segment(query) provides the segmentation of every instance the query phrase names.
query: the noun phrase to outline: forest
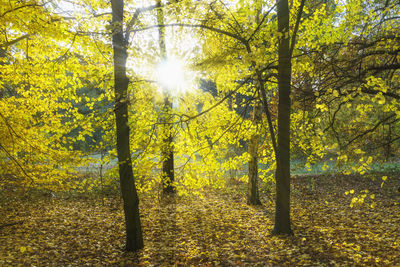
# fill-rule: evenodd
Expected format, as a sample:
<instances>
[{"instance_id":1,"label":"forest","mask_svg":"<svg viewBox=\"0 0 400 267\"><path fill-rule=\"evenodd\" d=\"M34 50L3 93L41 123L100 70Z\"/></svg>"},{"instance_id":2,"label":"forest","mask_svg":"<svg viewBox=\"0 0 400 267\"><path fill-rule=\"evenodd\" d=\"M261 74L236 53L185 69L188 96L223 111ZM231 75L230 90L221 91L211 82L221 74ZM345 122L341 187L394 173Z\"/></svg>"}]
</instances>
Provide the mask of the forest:
<instances>
[{"instance_id":1,"label":"forest","mask_svg":"<svg viewBox=\"0 0 400 267\"><path fill-rule=\"evenodd\" d=\"M0 266L400 266L400 0L19 0L0 0Z\"/></svg>"}]
</instances>

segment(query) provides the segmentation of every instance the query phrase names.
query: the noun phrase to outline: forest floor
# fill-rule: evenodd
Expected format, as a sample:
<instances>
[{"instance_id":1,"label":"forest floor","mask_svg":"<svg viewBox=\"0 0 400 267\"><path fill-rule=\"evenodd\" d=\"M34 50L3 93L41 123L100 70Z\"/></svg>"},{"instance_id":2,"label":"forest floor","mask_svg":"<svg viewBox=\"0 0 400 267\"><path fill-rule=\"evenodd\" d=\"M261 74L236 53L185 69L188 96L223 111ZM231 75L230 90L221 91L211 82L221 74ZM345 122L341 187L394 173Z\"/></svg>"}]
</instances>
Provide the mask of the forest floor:
<instances>
[{"instance_id":1,"label":"forest floor","mask_svg":"<svg viewBox=\"0 0 400 267\"><path fill-rule=\"evenodd\" d=\"M326 176L297 176L293 178L292 197L292 221L294 236L272 236L274 206L265 198L262 206L248 206L246 201L243 184L233 184L222 190L205 190L201 197L178 197L173 201L142 196L140 206L145 248L138 253L124 252L124 220L120 198L107 198L103 206L101 200L94 198L79 199L16 197L11 194L0 201L0 266L85 266L235 266L388 266L400 266L400 195L397 191L400 181L398 177L390 176L381 189L381 175L374 180L365 177L324 175ZM363 204L350 207L351 199L366 189L370 190ZM352 189L354 193L344 194ZM377 206L371 208L373 201Z\"/></svg>"}]
</instances>

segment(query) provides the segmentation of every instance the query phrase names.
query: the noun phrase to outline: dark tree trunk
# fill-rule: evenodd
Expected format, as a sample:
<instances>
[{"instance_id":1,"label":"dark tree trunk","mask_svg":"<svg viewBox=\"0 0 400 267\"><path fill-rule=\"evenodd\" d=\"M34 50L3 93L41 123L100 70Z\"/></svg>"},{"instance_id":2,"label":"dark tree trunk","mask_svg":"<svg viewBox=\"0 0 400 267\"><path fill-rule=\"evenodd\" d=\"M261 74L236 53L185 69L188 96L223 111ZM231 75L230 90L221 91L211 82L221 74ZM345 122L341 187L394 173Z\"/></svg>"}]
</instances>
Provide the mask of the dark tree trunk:
<instances>
[{"instance_id":1,"label":"dark tree trunk","mask_svg":"<svg viewBox=\"0 0 400 267\"><path fill-rule=\"evenodd\" d=\"M175 193L174 176L174 155L173 138L172 115L172 102L169 95L167 88L163 89L164 95L163 121L164 125L163 142L161 152L161 157L163 161L162 168L162 174L163 194L171 194ZM165 27L159 27L159 40L160 52L162 61L166 61L167 57L165 41ZM157 19L158 25L164 25L164 19L163 8L161 0L157 0Z\"/></svg>"},{"instance_id":2,"label":"dark tree trunk","mask_svg":"<svg viewBox=\"0 0 400 267\"><path fill-rule=\"evenodd\" d=\"M258 128L261 118L261 108L258 102L254 105L253 116L253 123L257 128L256 133L253 134L250 139L249 148L250 159L248 163L248 174L249 178L248 185L248 191L247 200L248 204L253 205L260 205L261 203L259 198L258 181L258 149L260 140L259 127Z\"/></svg>"},{"instance_id":3,"label":"dark tree trunk","mask_svg":"<svg viewBox=\"0 0 400 267\"><path fill-rule=\"evenodd\" d=\"M1 66L5 65L4 61L2 59L6 57L6 50L2 48L0 48L0 66ZM4 92L3 87L0 87L0 99L2 99L4 94ZM0 71L0 75L2 74Z\"/></svg>"},{"instance_id":4,"label":"dark tree trunk","mask_svg":"<svg viewBox=\"0 0 400 267\"><path fill-rule=\"evenodd\" d=\"M291 60L289 44L289 13L288 0L277 0L277 10L279 38L278 51L278 88L279 92L278 115L278 158L276 172L276 200L275 223L273 233L278 234L293 234L291 227L290 216L290 108L290 96L291 74Z\"/></svg>"},{"instance_id":5,"label":"dark tree trunk","mask_svg":"<svg viewBox=\"0 0 400 267\"><path fill-rule=\"evenodd\" d=\"M127 54L126 41L123 34L123 10L124 4L123 0L112 0L112 18L113 32L112 39L114 55L115 112L116 122L117 148L120 181L121 191L124 207L126 230L126 251L135 251L143 248L143 242L141 226L139 214L139 201L136 190L131 161L129 136L128 115L128 110L127 91L129 80L126 74L126 66Z\"/></svg>"},{"instance_id":6,"label":"dark tree trunk","mask_svg":"<svg viewBox=\"0 0 400 267\"><path fill-rule=\"evenodd\" d=\"M162 151L162 157L163 161L162 170L163 194L171 194L175 193L174 176L174 165L173 128L171 123L172 119L171 112L172 107L172 103L166 94L164 101L163 117L164 123L164 129Z\"/></svg>"}]
</instances>

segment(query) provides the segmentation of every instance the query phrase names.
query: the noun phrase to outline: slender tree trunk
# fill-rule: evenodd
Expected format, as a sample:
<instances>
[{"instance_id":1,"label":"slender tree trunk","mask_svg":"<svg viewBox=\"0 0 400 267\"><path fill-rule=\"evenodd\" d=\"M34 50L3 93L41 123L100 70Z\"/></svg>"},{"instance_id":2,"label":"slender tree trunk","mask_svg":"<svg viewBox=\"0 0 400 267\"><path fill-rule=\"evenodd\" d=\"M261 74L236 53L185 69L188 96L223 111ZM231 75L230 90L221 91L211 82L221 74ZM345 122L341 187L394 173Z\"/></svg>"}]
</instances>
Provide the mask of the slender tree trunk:
<instances>
[{"instance_id":1,"label":"slender tree trunk","mask_svg":"<svg viewBox=\"0 0 400 267\"><path fill-rule=\"evenodd\" d=\"M261 118L261 107L258 102L254 104L253 117L253 123L257 128L255 133L251 136L250 140L249 149L250 159L248 163L248 175L249 175L247 200L248 204L253 205L260 205L261 203L259 198L258 181L258 149L260 140L259 127L258 128Z\"/></svg>"},{"instance_id":2,"label":"slender tree trunk","mask_svg":"<svg viewBox=\"0 0 400 267\"><path fill-rule=\"evenodd\" d=\"M163 194L174 194L176 190L175 191L174 178L174 157L173 134L173 130L171 122L172 120L171 111L172 107L172 103L167 95L164 100L163 119L164 125L164 129L162 149L162 157L163 161L162 170Z\"/></svg>"},{"instance_id":3,"label":"slender tree trunk","mask_svg":"<svg viewBox=\"0 0 400 267\"><path fill-rule=\"evenodd\" d=\"M290 216L290 109L291 111L290 103L291 67L291 60L289 44L289 13L288 0L277 0L277 6L278 28L279 35L278 54L278 88L279 92L278 115L278 158L276 172L276 200L275 223L273 233L278 234L293 234L291 227Z\"/></svg>"},{"instance_id":4,"label":"slender tree trunk","mask_svg":"<svg viewBox=\"0 0 400 267\"><path fill-rule=\"evenodd\" d=\"M123 34L123 10L124 4L123 0L112 0L112 18L113 32L112 39L114 55L114 72L115 106L117 145L118 162L119 167L120 184L124 207L126 230L126 251L135 251L143 248L143 242L140 218L139 215L139 201L136 190L132 167L129 137L128 114L127 87L128 89L129 80L126 74L126 66L127 54L126 41Z\"/></svg>"},{"instance_id":5,"label":"slender tree trunk","mask_svg":"<svg viewBox=\"0 0 400 267\"><path fill-rule=\"evenodd\" d=\"M3 66L5 64L3 60L1 59L5 58L6 54L6 50L2 48L0 48L0 66ZM0 99L2 99L4 94L4 91L2 86L0 89ZM0 75L2 74L0 71Z\"/></svg>"},{"instance_id":6,"label":"slender tree trunk","mask_svg":"<svg viewBox=\"0 0 400 267\"><path fill-rule=\"evenodd\" d=\"M163 121L164 125L163 138L163 142L161 152L161 157L163 161L162 172L163 194L171 194L175 193L174 178L174 158L173 135L172 118L171 114L172 108L172 103L167 89L163 89L164 94ZM165 41L165 27L159 27L159 40L160 52L162 61L166 61L167 57ZM157 19L158 25L164 25L164 20L163 8L161 0L157 0Z\"/></svg>"}]
</instances>

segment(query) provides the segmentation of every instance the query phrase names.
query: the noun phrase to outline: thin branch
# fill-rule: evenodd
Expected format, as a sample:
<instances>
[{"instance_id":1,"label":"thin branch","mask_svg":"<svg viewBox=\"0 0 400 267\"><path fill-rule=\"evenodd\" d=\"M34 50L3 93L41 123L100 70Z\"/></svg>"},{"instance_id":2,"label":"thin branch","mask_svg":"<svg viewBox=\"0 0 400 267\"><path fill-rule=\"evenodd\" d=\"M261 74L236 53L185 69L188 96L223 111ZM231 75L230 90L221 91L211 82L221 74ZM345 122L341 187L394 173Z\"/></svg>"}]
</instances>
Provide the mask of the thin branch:
<instances>
[{"instance_id":1,"label":"thin branch","mask_svg":"<svg viewBox=\"0 0 400 267\"><path fill-rule=\"evenodd\" d=\"M29 176L25 170L16 158L12 156L4 146L0 143L0 147L8 156L14 163L18 166L25 176L31 180L31 184L35 183L34 182L34 180L30 175Z\"/></svg>"},{"instance_id":2,"label":"thin branch","mask_svg":"<svg viewBox=\"0 0 400 267\"><path fill-rule=\"evenodd\" d=\"M209 30L218 33L228 36L235 39L239 41L243 44L246 45L247 41L245 38L236 34L220 29L211 26L200 24L196 24L176 23L170 23L172 24L154 25L138 29L132 30L132 32L138 32L156 28L161 27L181 27L196 28L200 28Z\"/></svg>"},{"instance_id":3,"label":"thin branch","mask_svg":"<svg viewBox=\"0 0 400 267\"><path fill-rule=\"evenodd\" d=\"M395 114L393 114L380 121L373 127L369 129L358 135L352 139L347 143L345 147L347 147L356 140L361 137L365 136L365 135L374 131L382 124L389 120L395 116Z\"/></svg>"},{"instance_id":4,"label":"thin branch","mask_svg":"<svg viewBox=\"0 0 400 267\"><path fill-rule=\"evenodd\" d=\"M203 158L203 159L209 155L211 153L213 145L217 143L229 130L235 126L242 120L242 122L245 120L243 114L245 114L249 105L249 101L252 100L253 100L253 98L246 101L246 105L244 111L239 114L238 118L225 129L211 144L206 145L202 147L191 153L185 162L185 163L180 166L180 168L184 169L188 162L192 159L194 155L202 150L209 148L211 148L208 152Z\"/></svg>"},{"instance_id":5,"label":"thin branch","mask_svg":"<svg viewBox=\"0 0 400 267\"><path fill-rule=\"evenodd\" d=\"M392 92L384 92L372 89L363 88L361 91L364 93L371 94L375 95L379 93L382 93L382 95L394 98L398 100L400 100L400 95Z\"/></svg>"},{"instance_id":6,"label":"thin branch","mask_svg":"<svg viewBox=\"0 0 400 267\"><path fill-rule=\"evenodd\" d=\"M0 17L2 17L9 13L16 11L23 8L30 7L41 7L47 4L47 2L40 5L41 4L29 4L16 7L12 9L10 9L4 12L0 15Z\"/></svg>"},{"instance_id":7,"label":"thin branch","mask_svg":"<svg viewBox=\"0 0 400 267\"><path fill-rule=\"evenodd\" d=\"M219 1L225 8L229 13L238 27L240 28L241 31L242 29L242 28L240 24L237 20L233 13L231 11L222 0L219 0ZM235 29L237 28L235 28L229 24L233 30L237 33L240 33Z\"/></svg>"},{"instance_id":8,"label":"thin branch","mask_svg":"<svg viewBox=\"0 0 400 267\"><path fill-rule=\"evenodd\" d=\"M272 10L276 7L276 4L274 4L264 15L262 19L258 24L256 28L247 40L249 42L259 30L267 17Z\"/></svg>"},{"instance_id":9,"label":"thin branch","mask_svg":"<svg viewBox=\"0 0 400 267\"><path fill-rule=\"evenodd\" d=\"M209 108L193 116L188 116L188 119L187 119L181 122L185 122L196 118L210 111L221 104L222 103L236 92L245 84L251 79L251 76L249 76L243 81L232 91L226 95L219 101L213 105Z\"/></svg>"},{"instance_id":10,"label":"thin branch","mask_svg":"<svg viewBox=\"0 0 400 267\"><path fill-rule=\"evenodd\" d=\"M265 88L262 77L260 71L257 71L258 80L259 84L259 89L261 96L264 112L266 115L270 134L273 148L275 155L275 159L277 163L278 161L278 149L275 134L274 128L272 122L272 117L270 112L268 103L266 95ZM273 77L272 73L270 76Z\"/></svg>"},{"instance_id":11,"label":"thin branch","mask_svg":"<svg viewBox=\"0 0 400 267\"><path fill-rule=\"evenodd\" d=\"M397 137L396 137L392 139L388 142L381 144L375 148L377 148L384 147L394 143L395 142L399 140L400 140L400 136L399 136Z\"/></svg>"},{"instance_id":12,"label":"thin branch","mask_svg":"<svg viewBox=\"0 0 400 267\"><path fill-rule=\"evenodd\" d=\"M6 49L10 46L16 43L29 37L30 35L31 34L26 34L22 36L15 39L11 41L9 41L0 45L0 47L4 47Z\"/></svg>"},{"instance_id":13,"label":"thin branch","mask_svg":"<svg viewBox=\"0 0 400 267\"><path fill-rule=\"evenodd\" d=\"M132 32L132 28L134 25L137 19L141 13L152 10L158 7L156 6L158 5L152 5L150 6L141 8L137 8L132 16L131 20L128 23L126 27L125 33L125 37L124 37L126 42L129 43L129 41L130 33Z\"/></svg>"},{"instance_id":14,"label":"thin branch","mask_svg":"<svg viewBox=\"0 0 400 267\"><path fill-rule=\"evenodd\" d=\"M368 70L391 70L396 69L394 70L400 69L400 63L396 63L394 64L385 65L379 66L372 66L367 69Z\"/></svg>"},{"instance_id":15,"label":"thin branch","mask_svg":"<svg viewBox=\"0 0 400 267\"><path fill-rule=\"evenodd\" d=\"M290 50L289 51L289 58L293 57L292 56L295 45L297 33L299 26L301 18L303 12L303 8L305 3L305 0L302 0L300 4L296 20L296 22L294 30L292 34Z\"/></svg>"}]
</instances>

